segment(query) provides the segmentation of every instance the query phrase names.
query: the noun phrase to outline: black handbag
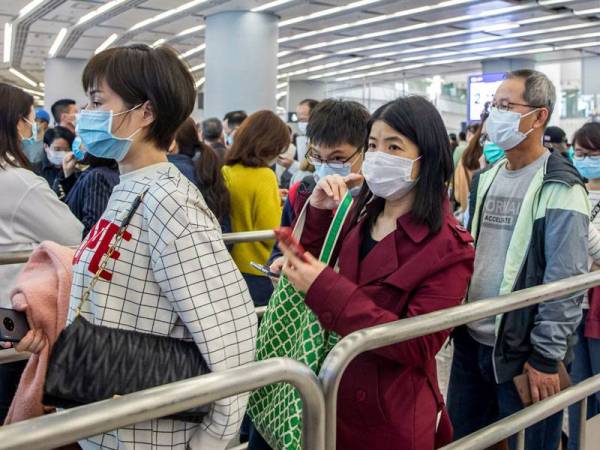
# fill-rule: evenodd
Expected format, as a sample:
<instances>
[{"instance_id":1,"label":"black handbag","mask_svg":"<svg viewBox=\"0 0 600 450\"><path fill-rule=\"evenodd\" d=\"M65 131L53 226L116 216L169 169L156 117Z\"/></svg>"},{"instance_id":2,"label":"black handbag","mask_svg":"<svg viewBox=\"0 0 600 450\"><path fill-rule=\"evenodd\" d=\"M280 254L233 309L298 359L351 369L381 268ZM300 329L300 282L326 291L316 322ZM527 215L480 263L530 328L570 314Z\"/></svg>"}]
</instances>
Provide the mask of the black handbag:
<instances>
[{"instance_id":1,"label":"black handbag","mask_svg":"<svg viewBox=\"0 0 600 450\"><path fill-rule=\"evenodd\" d=\"M80 309L87 300L100 275L120 243L130 221L143 199L144 191L135 200L128 215L119 228L114 244L110 247L88 288L83 293L74 321L63 330L55 343L50 356L44 388L43 404L63 408L79 406L142 390L209 373L209 369L195 343L173 338L134 331L111 328L92 324L80 315ZM173 419L199 423L209 410L209 404L168 417Z\"/></svg>"}]
</instances>

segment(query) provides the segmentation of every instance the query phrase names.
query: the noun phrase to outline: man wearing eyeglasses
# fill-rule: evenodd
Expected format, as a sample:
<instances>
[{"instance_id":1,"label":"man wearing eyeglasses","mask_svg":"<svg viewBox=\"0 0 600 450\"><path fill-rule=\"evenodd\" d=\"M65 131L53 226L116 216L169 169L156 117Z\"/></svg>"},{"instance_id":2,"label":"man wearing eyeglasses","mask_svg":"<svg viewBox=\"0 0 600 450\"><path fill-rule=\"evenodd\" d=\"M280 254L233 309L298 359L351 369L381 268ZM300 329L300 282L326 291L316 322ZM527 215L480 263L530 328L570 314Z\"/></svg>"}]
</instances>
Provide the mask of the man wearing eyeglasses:
<instances>
[{"instance_id":1,"label":"man wearing eyeglasses","mask_svg":"<svg viewBox=\"0 0 600 450\"><path fill-rule=\"evenodd\" d=\"M569 161L557 154L551 154L543 145L543 135L556 101L555 87L544 74L530 69L511 72L497 90L485 127L488 138L505 151L505 158L473 178L470 197L470 230L475 240L476 250L475 269L467 296L467 302L479 301L587 272L587 239L589 219L589 205L582 179ZM559 366L570 363L575 331L581 316L581 295L571 295L501 315L480 320L459 328L454 333L454 355L449 390L448 406L455 430L455 438L460 438L522 409L523 405L513 381L514 376L526 373L531 398L535 402L560 392ZM529 428L526 433L526 450L557 449L560 441L562 417L559 413ZM516 445L514 437L509 443L513 449Z\"/></svg>"}]
</instances>

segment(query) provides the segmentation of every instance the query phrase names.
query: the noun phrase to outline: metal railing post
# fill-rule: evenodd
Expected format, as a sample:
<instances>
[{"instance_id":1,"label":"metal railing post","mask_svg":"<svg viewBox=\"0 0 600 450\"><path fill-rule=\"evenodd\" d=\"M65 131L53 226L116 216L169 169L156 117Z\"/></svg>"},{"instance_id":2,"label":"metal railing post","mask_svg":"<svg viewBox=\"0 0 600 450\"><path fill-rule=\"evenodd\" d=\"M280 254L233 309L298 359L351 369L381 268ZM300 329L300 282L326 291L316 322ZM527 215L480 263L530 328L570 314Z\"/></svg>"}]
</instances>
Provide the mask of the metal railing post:
<instances>
[{"instance_id":1,"label":"metal railing post","mask_svg":"<svg viewBox=\"0 0 600 450\"><path fill-rule=\"evenodd\" d=\"M287 382L297 388L300 393L303 404L303 441L305 450L324 450L324 401L318 378L308 367L296 361L285 358L275 358L264 361L255 362L224 371L201 376L137 392L120 397L66 410L41 417L0 427L0 450L42 450L54 448L74 442L82 438L136 423L169 415L240 393L247 392L269 384Z\"/></svg>"},{"instance_id":2,"label":"metal railing post","mask_svg":"<svg viewBox=\"0 0 600 450\"><path fill-rule=\"evenodd\" d=\"M324 391L326 408L326 450L336 450L337 394L342 375L352 360L361 353L448 329L487 317L519 309L548 300L564 297L600 284L600 271L581 275L512 293L507 295L463 305L423 315L400 320L357 331L345 336L333 349L326 358L319 374Z\"/></svg>"},{"instance_id":3,"label":"metal railing post","mask_svg":"<svg viewBox=\"0 0 600 450\"><path fill-rule=\"evenodd\" d=\"M517 450L525 450L525 430L520 430L517 434Z\"/></svg>"},{"instance_id":4,"label":"metal railing post","mask_svg":"<svg viewBox=\"0 0 600 450\"><path fill-rule=\"evenodd\" d=\"M600 375L596 375L584 381L546 399L530 406L514 414L460 439L439 450L478 450L485 449L515 434L520 432L562 410L568 406L591 395L600 390Z\"/></svg>"}]
</instances>

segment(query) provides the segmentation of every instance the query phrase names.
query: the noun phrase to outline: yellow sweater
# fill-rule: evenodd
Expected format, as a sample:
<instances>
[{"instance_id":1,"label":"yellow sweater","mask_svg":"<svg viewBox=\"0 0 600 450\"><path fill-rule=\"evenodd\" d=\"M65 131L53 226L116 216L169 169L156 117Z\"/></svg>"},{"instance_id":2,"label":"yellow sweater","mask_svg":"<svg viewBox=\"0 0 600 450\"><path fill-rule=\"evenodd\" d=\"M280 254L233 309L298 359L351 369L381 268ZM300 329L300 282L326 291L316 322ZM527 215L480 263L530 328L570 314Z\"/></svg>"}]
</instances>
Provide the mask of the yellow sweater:
<instances>
[{"instance_id":1,"label":"yellow sweater","mask_svg":"<svg viewBox=\"0 0 600 450\"><path fill-rule=\"evenodd\" d=\"M280 225L282 210L276 175L269 167L247 167L240 164L236 164L232 166L223 166L222 172L231 197L231 222L233 231L238 232L275 229ZM273 240L267 241L242 243L234 244L232 256L241 272L254 275L265 275L250 266L251 261L266 265L274 244Z\"/></svg>"}]
</instances>

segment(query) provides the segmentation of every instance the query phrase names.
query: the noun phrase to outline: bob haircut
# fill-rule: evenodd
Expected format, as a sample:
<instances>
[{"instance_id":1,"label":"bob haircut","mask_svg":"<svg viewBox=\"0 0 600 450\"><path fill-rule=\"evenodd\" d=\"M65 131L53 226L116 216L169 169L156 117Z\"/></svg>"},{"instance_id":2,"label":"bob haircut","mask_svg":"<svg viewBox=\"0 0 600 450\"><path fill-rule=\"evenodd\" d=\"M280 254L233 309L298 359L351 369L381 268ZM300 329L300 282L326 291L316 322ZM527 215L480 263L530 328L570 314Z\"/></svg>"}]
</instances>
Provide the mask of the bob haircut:
<instances>
[{"instance_id":1,"label":"bob haircut","mask_svg":"<svg viewBox=\"0 0 600 450\"><path fill-rule=\"evenodd\" d=\"M413 219L418 223L427 225L432 233L437 233L441 229L444 215L444 205L447 200L447 188L453 172L453 161L447 131L439 113L432 103L419 96L408 96L399 98L380 107L372 116L368 125L367 140L371 132L373 124L378 121L382 121L414 143L419 149L421 157L420 162L420 174L415 186L415 201L411 211ZM368 202L374 197L365 182L358 198L357 205L354 212L354 221L358 221L361 213ZM367 220L373 223L383 209L384 202L376 202L377 207L367 213Z\"/></svg>"},{"instance_id":2,"label":"bob haircut","mask_svg":"<svg viewBox=\"0 0 600 450\"><path fill-rule=\"evenodd\" d=\"M23 151L21 140L17 127L19 120L28 118L34 103L33 97L21 89L4 83L0 83L0 97L2 101L0 104L0 168L5 164L14 167L31 168L30 164Z\"/></svg>"},{"instance_id":3,"label":"bob haircut","mask_svg":"<svg viewBox=\"0 0 600 450\"><path fill-rule=\"evenodd\" d=\"M250 167L259 167L268 166L272 160L278 156L289 147L290 141L290 135L286 125L277 115L270 111L264 110L251 114L242 124L237 130L231 149L227 152L226 163L228 165L240 164Z\"/></svg>"},{"instance_id":4,"label":"bob haircut","mask_svg":"<svg viewBox=\"0 0 600 450\"><path fill-rule=\"evenodd\" d=\"M149 101L155 118L145 139L164 151L168 150L178 128L192 112L196 95L193 78L187 66L180 60L175 51L168 47L152 48L142 43L128 46L111 48L96 55L89 61L84 70L82 80L85 92L89 92L95 88L103 81L122 99L128 109Z\"/></svg>"}]
</instances>

